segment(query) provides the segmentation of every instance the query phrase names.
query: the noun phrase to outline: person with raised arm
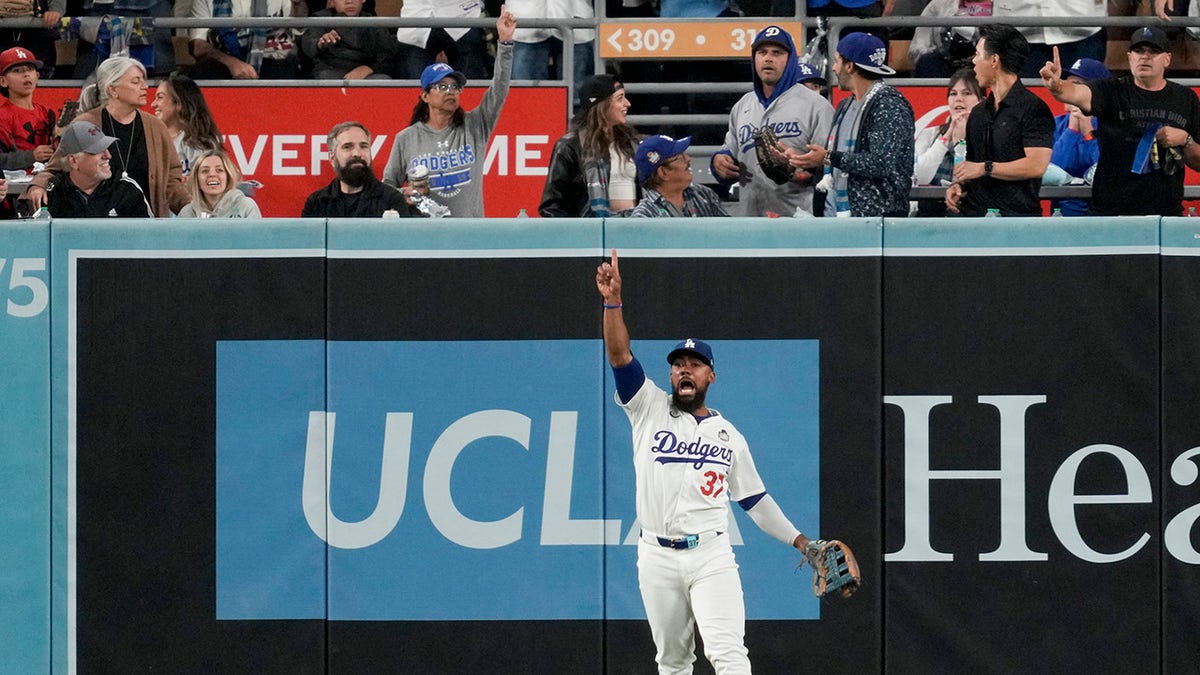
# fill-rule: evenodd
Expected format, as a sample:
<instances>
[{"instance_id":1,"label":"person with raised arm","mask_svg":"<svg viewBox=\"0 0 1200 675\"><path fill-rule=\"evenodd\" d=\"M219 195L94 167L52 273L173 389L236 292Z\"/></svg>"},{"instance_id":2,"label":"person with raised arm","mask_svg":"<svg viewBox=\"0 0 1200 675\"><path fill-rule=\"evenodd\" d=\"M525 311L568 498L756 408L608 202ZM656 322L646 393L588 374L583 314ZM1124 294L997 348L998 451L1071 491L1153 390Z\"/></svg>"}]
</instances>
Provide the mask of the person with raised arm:
<instances>
[{"instance_id":1,"label":"person with raised arm","mask_svg":"<svg viewBox=\"0 0 1200 675\"><path fill-rule=\"evenodd\" d=\"M1165 79L1171 60L1168 41L1162 29L1152 26L1139 29L1133 34L1127 54L1130 70L1129 76L1076 82L1065 79L1057 48L1039 72L1047 89L1058 101L1075 106L1100 121L1095 133L1100 152L1093 179L1089 215L1150 215L1177 216L1182 213L1184 166L1200 170L1200 145L1194 141L1200 134L1200 100L1192 89Z\"/></svg>"}]
</instances>

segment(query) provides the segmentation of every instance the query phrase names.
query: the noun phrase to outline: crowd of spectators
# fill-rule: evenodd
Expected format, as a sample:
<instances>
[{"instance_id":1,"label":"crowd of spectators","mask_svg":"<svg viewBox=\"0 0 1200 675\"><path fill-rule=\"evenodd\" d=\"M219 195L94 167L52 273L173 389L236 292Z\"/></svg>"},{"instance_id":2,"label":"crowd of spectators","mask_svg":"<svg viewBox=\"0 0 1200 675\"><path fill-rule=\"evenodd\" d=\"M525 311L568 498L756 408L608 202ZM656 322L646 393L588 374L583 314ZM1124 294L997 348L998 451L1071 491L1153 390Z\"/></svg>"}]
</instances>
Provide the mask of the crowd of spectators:
<instances>
[{"instance_id":1,"label":"crowd of spectators","mask_svg":"<svg viewBox=\"0 0 1200 675\"><path fill-rule=\"evenodd\" d=\"M885 30L844 32L835 42L830 71L812 62L812 49L776 25L760 31L747 58L677 65L653 60L613 63L614 72L591 75L595 31L575 29L576 116L554 148L539 213L545 217L700 214L698 190L669 172L692 163L685 152L663 157L663 149L688 148L705 134L680 140L629 125L625 114L639 103L624 93L625 73L681 81L745 74L753 89L735 102L693 93L664 96L646 111L713 112L730 115L709 168L722 199L736 194L745 215L843 216L900 215L1038 215L1040 185L1098 181L1117 189L1126 182L1105 157L1132 157L1137 182L1156 198L1148 213L1179 214L1183 167L1200 163L1192 138L1200 133L1200 104L1189 90L1166 81L1172 48L1170 35L1155 26L1132 32L1128 76L1114 78L1104 65L1109 47L1104 28L1017 27L993 23L976 30L953 25L915 32L909 56L917 72L949 78L945 123L914 130L912 105L884 77L896 75ZM191 0L184 14L169 0L91 0L79 7L56 0L40 10L47 28L0 33L18 44L0 52L0 164L23 169L46 163L23 196L33 210L52 201L49 192L88 154L96 166L138 186L153 215L254 216L258 208L234 195L241 179L225 151L196 79L418 79L423 89L408 126L397 136L383 177L357 177L354 150L329 155L339 177L327 190L342 204L364 187L397 192L401 215L431 215L418 201L461 217L483 216L481 155L500 115L510 79L562 78L563 38L555 29L517 29L513 13L484 1L404 0L399 16L450 19L500 15L495 31L474 27L197 28L186 31L191 62L178 69L161 44L171 31L153 30L156 17L373 17L376 0L330 0L315 9L309 0ZM100 129L102 150L71 157L53 151L54 114L32 100L39 79L61 69L48 67L45 37L72 37L81 43L72 76L89 75L77 118ZM794 2L741 0L609 0L604 14L614 17L794 16ZM931 0L923 10L931 16L1067 16L1085 20L1106 14L1109 7L1085 0L999 3L988 0ZM878 17L896 12L896 0L808 0L808 15ZM532 18L593 18L597 12L589 0L514 0L510 4ZM1020 80L1040 75L1049 91L1067 106L1058 119ZM469 112L457 104L468 78L493 80L481 104ZM1075 201L1056 203L1067 215L1124 213L1129 207L1105 201L1099 208ZM909 202L907 190L914 185L946 186L945 201ZM1131 102L1149 115L1162 107L1161 121L1113 113ZM1163 20L1181 13L1173 0L1156 0L1155 10ZM143 109L149 79L159 79L152 115ZM847 93L835 112L826 89L831 82ZM185 186L188 175L204 159L204 181ZM371 137L363 125L347 121L343 134ZM434 146L448 155L445 161L431 159ZM782 178L766 164L783 163Z\"/></svg>"}]
</instances>

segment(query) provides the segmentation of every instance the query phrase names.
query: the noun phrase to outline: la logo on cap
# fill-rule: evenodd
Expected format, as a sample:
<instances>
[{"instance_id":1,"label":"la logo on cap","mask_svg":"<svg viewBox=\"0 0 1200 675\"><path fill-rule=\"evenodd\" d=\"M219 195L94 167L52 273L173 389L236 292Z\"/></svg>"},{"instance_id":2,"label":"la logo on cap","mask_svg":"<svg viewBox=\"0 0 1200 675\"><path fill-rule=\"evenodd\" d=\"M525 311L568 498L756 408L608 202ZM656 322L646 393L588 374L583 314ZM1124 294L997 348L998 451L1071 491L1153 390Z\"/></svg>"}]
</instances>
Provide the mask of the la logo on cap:
<instances>
[{"instance_id":1,"label":"la logo on cap","mask_svg":"<svg viewBox=\"0 0 1200 675\"><path fill-rule=\"evenodd\" d=\"M16 52L17 57L23 59L30 58L30 54L27 52L17 47Z\"/></svg>"},{"instance_id":2,"label":"la logo on cap","mask_svg":"<svg viewBox=\"0 0 1200 675\"><path fill-rule=\"evenodd\" d=\"M689 338L685 341L684 345L685 347L691 349L696 347L694 340Z\"/></svg>"}]
</instances>

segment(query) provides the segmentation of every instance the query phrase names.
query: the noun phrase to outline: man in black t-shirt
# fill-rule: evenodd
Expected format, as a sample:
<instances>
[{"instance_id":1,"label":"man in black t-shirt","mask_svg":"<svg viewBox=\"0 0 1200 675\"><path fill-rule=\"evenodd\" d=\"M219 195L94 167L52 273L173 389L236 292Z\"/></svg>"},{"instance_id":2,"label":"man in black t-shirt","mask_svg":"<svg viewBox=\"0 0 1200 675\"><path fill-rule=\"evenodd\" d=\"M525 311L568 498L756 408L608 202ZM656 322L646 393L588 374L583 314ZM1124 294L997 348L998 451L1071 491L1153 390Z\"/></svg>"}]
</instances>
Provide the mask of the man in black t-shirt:
<instances>
[{"instance_id":1,"label":"man in black t-shirt","mask_svg":"<svg viewBox=\"0 0 1200 675\"><path fill-rule=\"evenodd\" d=\"M997 209L1002 216L1040 216L1042 212L1039 197L1041 178L1049 163L1054 141L1055 126L1053 116L1047 104L1023 86L1018 75L1029 53L1029 46L1024 36L1011 25L992 24L981 27L973 64L977 82L990 91L986 99L974 107L968 116L966 132L967 158L953 169L954 183L946 191L947 209L968 216L984 216L989 209Z\"/></svg>"},{"instance_id":2,"label":"man in black t-shirt","mask_svg":"<svg viewBox=\"0 0 1200 675\"><path fill-rule=\"evenodd\" d=\"M1063 80L1058 54L1040 70L1040 74L1048 90L1057 100L1075 105L1100 120L1096 134L1099 143L1100 155L1093 181L1090 215L1150 215L1177 216L1182 213L1184 165L1200 170L1200 145L1194 141L1200 134L1200 100L1191 89L1167 80L1164 75L1171 60L1168 41L1161 28L1147 27L1134 31L1127 56L1130 66L1130 76L1078 83Z\"/></svg>"}]
</instances>

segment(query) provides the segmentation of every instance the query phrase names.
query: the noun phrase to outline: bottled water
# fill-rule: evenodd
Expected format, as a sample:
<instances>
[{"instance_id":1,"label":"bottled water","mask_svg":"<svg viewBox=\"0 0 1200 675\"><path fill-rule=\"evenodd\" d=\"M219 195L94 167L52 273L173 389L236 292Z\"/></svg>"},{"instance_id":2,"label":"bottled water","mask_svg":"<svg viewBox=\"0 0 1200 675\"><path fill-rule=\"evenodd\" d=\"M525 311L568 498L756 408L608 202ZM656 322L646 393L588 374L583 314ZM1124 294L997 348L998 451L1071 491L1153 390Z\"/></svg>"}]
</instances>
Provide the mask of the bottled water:
<instances>
[{"instance_id":1,"label":"bottled water","mask_svg":"<svg viewBox=\"0 0 1200 675\"><path fill-rule=\"evenodd\" d=\"M965 161L967 148L965 140L959 140L953 147L954 158L953 163L955 167L956 167Z\"/></svg>"},{"instance_id":2,"label":"bottled water","mask_svg":"<svg viewBox=\"0 0 1200 675\"><path fill-rule=\"evenodd\" d=\"M47 220L51 218L51 215L49 211L47 206L43 206L38 209L39 210L30 217L36 219L45 219Z\"/></svg>"},{"instance_id":3,"label":"bottled water","mask_svg":"<svg viewBox=\"0 0 1200 675\"><path fill-rule=\"evenodd\" d=\"M1000 209L996 208L988 208L985 217L992 218L997 218L1001 217Z\"/></svg>"}]
</instances>

